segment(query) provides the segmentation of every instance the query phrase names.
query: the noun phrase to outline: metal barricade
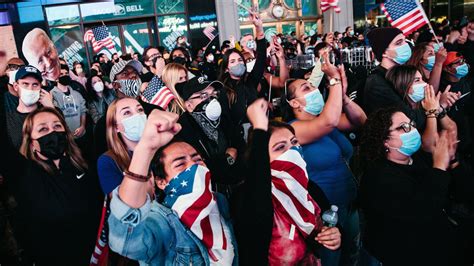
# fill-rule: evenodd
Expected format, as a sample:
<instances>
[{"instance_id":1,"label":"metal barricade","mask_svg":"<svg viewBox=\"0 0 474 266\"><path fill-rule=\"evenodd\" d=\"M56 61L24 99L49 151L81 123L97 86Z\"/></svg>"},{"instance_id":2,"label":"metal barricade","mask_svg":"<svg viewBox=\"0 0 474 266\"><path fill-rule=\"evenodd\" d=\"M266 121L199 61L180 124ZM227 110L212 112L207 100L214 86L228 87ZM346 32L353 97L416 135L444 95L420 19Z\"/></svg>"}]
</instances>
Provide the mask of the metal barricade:
<instances>
[{"instance_id":1,"label":"metal barricade","mask_svg":"<svg viewBox=\"0 0 474 266\"><path fill-rule=\"evenodd\" d=\"M372 48L370 47L354 47L352 48L345 48L341 50L340 49L341 53L342 62L349 64L351 67L356 66L363 66L368 70L370 70L375 67L375 60L373 57L372 52Z\"/></svg>"}]
</instances>

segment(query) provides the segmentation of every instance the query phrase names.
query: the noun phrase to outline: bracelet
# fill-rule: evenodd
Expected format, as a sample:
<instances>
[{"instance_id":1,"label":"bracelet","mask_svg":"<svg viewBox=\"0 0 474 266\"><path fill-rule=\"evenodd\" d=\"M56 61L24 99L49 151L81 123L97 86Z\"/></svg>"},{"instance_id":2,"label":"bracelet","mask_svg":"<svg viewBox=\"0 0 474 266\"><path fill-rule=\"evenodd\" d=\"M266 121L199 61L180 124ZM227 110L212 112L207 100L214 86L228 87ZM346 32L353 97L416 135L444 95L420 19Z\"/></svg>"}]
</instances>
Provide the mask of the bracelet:
<instances>
[{"instance_id":1,"label":"bracelet","mask_svg":"<svg viewBox=\"0 0 474 266\"><path fill-rule=\"evenodd\" d=\"M433 115L436 117L440 114L439 113L437 109L429 109L431 110L427 110L425 113L425 114L427 117Z\"/></svg>"},{"instance_id":2,"label":"bracelet","mask_svg":"<svg viewBox=\"0 0 474 266\"><path fill-rule=\"evenodd\" d=\"M439 111L438 118L439 119L441 119L445 117L447 113L447 110L443 107L441 106L442 111L440 113Z\"/></svg>"},{"instance_id":3,"label":"bracelet","mask_svg":"<svg viewBox=\"0 0 474 266\"><path fill-rule=\"evenodd\" d=\"M147 182L151 177L151 175L146 176L138 174L131 172L128 169L123 172L123 175L136 181L143 182Z\"/></svg>"}]
</instances>

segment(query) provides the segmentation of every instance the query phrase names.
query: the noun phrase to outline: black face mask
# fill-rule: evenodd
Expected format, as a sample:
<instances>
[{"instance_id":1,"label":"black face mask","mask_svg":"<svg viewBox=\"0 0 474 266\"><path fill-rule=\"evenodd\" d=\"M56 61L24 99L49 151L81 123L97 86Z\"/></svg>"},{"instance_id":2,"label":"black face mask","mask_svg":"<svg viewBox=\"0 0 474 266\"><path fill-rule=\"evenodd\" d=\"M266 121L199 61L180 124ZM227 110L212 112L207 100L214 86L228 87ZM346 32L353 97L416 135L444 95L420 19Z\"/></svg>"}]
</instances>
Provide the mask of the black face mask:
<instances>
[{"instance_id":1,"label":"black face mask","mask_svg":"<svg viewBox=\"0 0 474 266\"><path fill-rule=\"evenodd\" d=\"M58 159L64 154L66 147L67 140L65 132L58 132L54 131L37 139L41 149L40 153L49 159L54 160Z\"/></svg>"},{"instance_id":2,"label":"black face mask","mask_svg":"<svg viewBox=\"0 0 474 266\"><path fill-rule=\"evenodd\" d=\"M68 75L59 77L58 81L61 85L66 86L70 85L71 84L71 80L70 76L66 76Z\"/></svg>"},{"instance_id":3,"label":"black face mask","mask_svg":"<svg viewBox=\"0 0 474 266\"><path fill-rule=\"evenodd\" d=\"M116 63L117 63L121 60L118 58L113 61Z\"/></svg>"},{"instance_id":4,"label":"black face mask","mask_svg":"<svg viewBox=\"0 0 474 266\"><path fill-rule=\"evenodd\" d=\"M179 57L175 57L173 60L174 63L180 64L185 66L187 64L187 60L185 58L181 57L177 56Z\"/></svg>"}]
</instances>

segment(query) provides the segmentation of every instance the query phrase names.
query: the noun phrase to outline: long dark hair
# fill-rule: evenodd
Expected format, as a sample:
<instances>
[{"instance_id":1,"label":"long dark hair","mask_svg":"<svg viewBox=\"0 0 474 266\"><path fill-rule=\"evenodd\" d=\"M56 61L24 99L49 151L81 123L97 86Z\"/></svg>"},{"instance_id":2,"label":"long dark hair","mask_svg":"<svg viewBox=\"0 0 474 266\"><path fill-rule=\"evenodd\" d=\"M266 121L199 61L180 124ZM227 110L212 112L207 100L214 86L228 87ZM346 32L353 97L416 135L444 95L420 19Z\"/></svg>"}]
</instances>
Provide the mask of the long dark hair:
<instances>
[{"instance_id":1,"label":"long dark hair","mask_svg":"<svg viewBox=\"0 0 474 266\"><path fill-rule=\"evenodd\" d=\"M220 81L224 84L229 101L229 105L235 102L236 98L236 92L231 83L231 79L230 74L226 71L228 67L229 62L229 58L232 53L237 53L242 59L245 66L245 59L242 53L238 50L234 48L226 51L222 57L222 62L220 63L218 79ZM247 77L247 73L243 73L245 74L237 81L237 85L238 84L243 81L245 81Z\"/></svg>"},{"instance_id":2,"label":"long dark hair","mask_svg":"<svg viewBox=\"0 0 474 266\"><path fill-rule=\"evenodd\" d=\"M38 114L43 113L48 113L52 114L57 117L60 122L65 130L67 141L65 152L70 159L75 168L79 170L84 171L88 169L88 165L82 156L81 151L75 142L72 134L70 131L62 114L60 114L55 108L45 107L36 109L27 116L23 125L22 132L23 136L22 143L20 148L20 152L24 157L37 163L41 167L49 174L54 174L54 170L52 166L40 158L32 147L32 140L31 134L33 130L33 125L34 119Z\"/></svg>"},{"instance_id":3,"label":"long dark hair","mask_svg":"<svg viewBox=\"0 0 474 266\"><path fill-rule=\"evenodd\" d=\"M284 121L288 122L293 120L296 119L293 108L290 106L289 101L296 97L295 96L294 94L295 92L294 88L290 88L291 84L298 79L289 79L285 81L285 87L284 91L281 96L280 102L280 106L282 115Z\"/></svg>"},{"instance_id":4,"label":"long dark hair","mask_svg":"<svg viewBox=\"0 0 474 266\"><path fill-rule=\"evenodd\" d=\"M386 74L386 79L391 82L395 90L402 98L406 103L407 99L407 93L409 89L412 85L414 81L416 73L419 70L415 66L409 65L398 65L391 68Z\"/></svg>"},{"instance_id":5,"label":"long dark hair","mask_svg":"<svg viewBox=\"0 0 474 266\"><path fill-rule=\"evenodd\" d=\"M384 144L385 141L388 140L390 134L389 129L392 124L392 119L393 115L397 112L402 112L401 108L395 107L391 107L389 108L380 109L369 115L369 116L363 128L360 145L360 151L362 162L364 163L363 167L367 166L372 162L380 160L386 158L386 148Z\"/></svg>"},{"instance_id":6,"label":"long dark hair","mask_svg":"<svg viewBox=\"0 0 474 266\"><path fill-rule=\"evenodd\" d=\"M96 101L100 100L99 99L97 94L92 85L92 79L95 77L99 77L102 82L104 85L103 96L106 97L109 95L110 91L106 88L105 87L105 83L102 77L97 75L93 75L88 78L85 85L86 85L86 89L88 98L89 98L87 102Z\"/></svg>"},{"instance_id":7,"label":"long dark hair","mask_svg":"<svg viewBox=\"0 0 474 266\"><path fill-rule=\"evenodd\" d=\"M430 43L426 42L422 42L424 43L418 43L413 49L412 55L410 59L406 64L407 65L415 66L422 75L424 81L428 81L426 76L424 74L423 70L424 66L422 62L424 53L425 53Z\"/></svg>"}]
</instances>

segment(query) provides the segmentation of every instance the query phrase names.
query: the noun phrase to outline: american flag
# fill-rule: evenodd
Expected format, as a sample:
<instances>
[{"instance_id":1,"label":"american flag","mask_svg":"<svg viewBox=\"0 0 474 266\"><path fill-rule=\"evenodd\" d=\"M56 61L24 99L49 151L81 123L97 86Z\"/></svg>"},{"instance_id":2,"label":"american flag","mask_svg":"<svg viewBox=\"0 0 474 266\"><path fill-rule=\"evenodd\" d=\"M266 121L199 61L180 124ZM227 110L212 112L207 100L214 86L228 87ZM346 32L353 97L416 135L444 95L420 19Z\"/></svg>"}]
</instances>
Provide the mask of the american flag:
<instances>
[{"instance_id":1,"label":"american flag","mask_svg":"<svg viewBox=\"0 0 474 266\"><path fill-rule=\"evenodd\" d=\"M308 193L307 187L309 181L306 169L306 163L300 154L301 147L293 147L279 157L271 163L272 196L272 200L275 212L276 212L294 222L302 235L305 237L320 229L322 225L322 221L319 216L321 211L317 204Z\"/></svg>"},{"instance_id":2,"label":"american flag","mask_svg":"<svg viewBox=\"0 0 474 266\"><path fill-rule=\"evenodd\" d=\"M107 265L108 259L109 250L108 241L108 225L107 221L110 214L110 210L109 206L110 202L107 196L105 196L104 202L102 210L102 214L97 238L96 243L93 254L92 254L90 262L90 266L103 266Z\"/></svg>"},{"instance_id":3,"label":"american flag","mask_svg":"<svg viewBox=\"0 0 474 266\"><path fill-rule=\"evenodd\" d=\"M403 33L404 35L408 35L414 31L429 23L429 21L422 7L417 0L388 0L380 5L382 10L393 27L399 28Z\"/></svg>"},{"instance_id":4,"label":"american flag","mask_svg":"<svg viewBox=\"0 0 474 266\"><path fill-rule=\"evenodd\" d=\"M203 31L203 32L209 40L213 40L218 34L217 30L212 26L210 26L206 27Z\"/></svg>"},{"instance_id":5,"label":"american flag","mask_svg":"<svg viewBox=\"0 0 474 266\"><path fill-rule=\"evenodd\" d=\"M109 49L113 49L114 47L114 43L111 37L107 27L104 25L96 27L90 29L85 32L84 37L84 42L91 41L93 49L93 51L97 53L99 51L104 47L108 48Z\"/></svg>"},{"instance_id":6,"label":"american flag","mask_svg":"<svg viewBox=\"0 0 474 266\"><path fill-rule=\"evenodd\" d=\"M149 83L147 87L142 94L141 98L145 102L156 105L160 107L164 110L166 110L168 105L172 100L176 98L169 88L166 87L163 82L159 77L155 75Z\"/></svg>"},{"instance_id":7,"label":"american flag","mask_svg":"<svg viewBox=\"0 0 474 266\"><path fill-rule=\"evenodd\" d=\"M330 9L330 8L334 8L334 10L336 13L340 13L341 11L341 10L338 4L339 0L322 0L320 4L321 8L321 11L324 12Z\"/></svg>"},{"instance_id":8,"label":"american flag","mask_svg":"<svg viewBox=\"0 0 474 266\"><path fill-rule=\"evenodd\" d=\"M165 198L162 204L174 210L181 222L191 230L203 243L207 247L210 258L214 261L219 261L219 250L227 250L228 236L224 233L224 229L219 215L210 215L211 212L219 212L215 197L211 191L211 176L209 171L206 167L195 164L171 180L165 188Z\"/></svg>"}]
</instances>

